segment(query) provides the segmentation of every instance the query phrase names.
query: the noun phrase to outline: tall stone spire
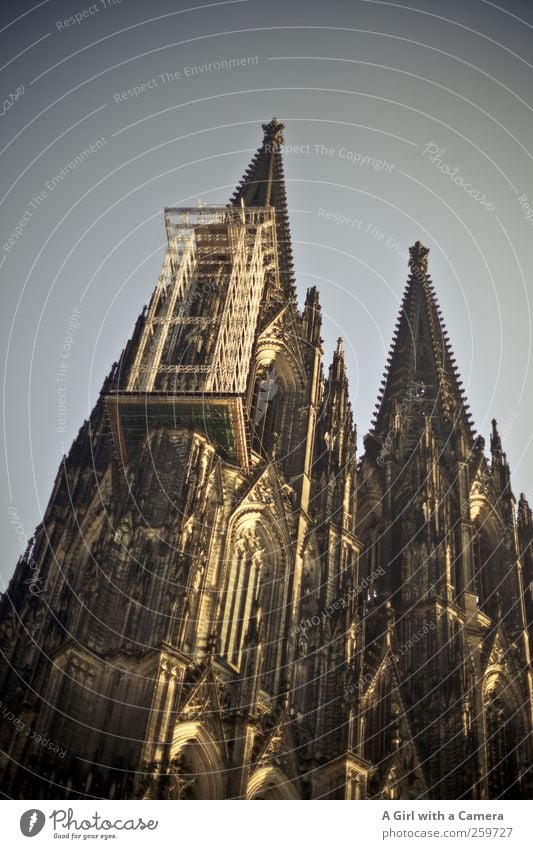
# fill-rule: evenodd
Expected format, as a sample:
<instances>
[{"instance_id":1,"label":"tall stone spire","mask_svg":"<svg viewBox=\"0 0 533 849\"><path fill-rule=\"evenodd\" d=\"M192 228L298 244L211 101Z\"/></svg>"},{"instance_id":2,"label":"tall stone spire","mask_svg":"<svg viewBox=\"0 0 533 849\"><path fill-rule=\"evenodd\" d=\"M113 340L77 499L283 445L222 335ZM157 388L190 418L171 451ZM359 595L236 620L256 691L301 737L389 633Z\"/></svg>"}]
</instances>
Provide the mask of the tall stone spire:
<instances>
[{"instance_id":1,"label":"tall stone spire","mask_svg":"<svg viewBox=\"0 0 533 849\"><path fill-rule=\"evenodd\" d=\"M230 200L233 205L258 206L272 206L276 209L277 243L280 260L280 275L282 288L286 301L295 301L293 262L285 185L285 181L281 148L283 144L284 125L280 120L274 117L271 121L262 125L264 136L263 140Z\"/></svg>"},{"instance_id":2,"label":"tall stone spire","mask_svg":"<svg viewBox=\"0 0 533 849\"><path fill-rule=\"evenodd\" d=\"M430 418L435 432L445 439L452 433L463 435L469 448L473 443L473 434L466 401L447 333L428 270L428 248L417 241L410 249L410 272L387 361L373 424L373 435L382 442L391 431L403 430L407 435L406 443L410 445L421 435L424 425L424 418Z\"/></svg>"},{"instance_id":3,"label":"tall stone spire","mask_svg":"<svg viewBox=\"0 0 533 849\"><path fill-rule=\"evenodd\" d=\"M231 200L234 205L238 205L242 200L246 206L280 206L280 201L285 205L285 196L283 183L284 179L281 149L284 139L283 132L285 127L277 118L273 118L270 122L262 125L264 133L263 141L245 172Z\"/></svg>"},{"instance_id":4,"label":"tall stone spire","mask_svg":"<svg viewBox=\"0 0 533 849\"><path fill-rule=\"evenodd\" d=\"M366 711L362 748L365 759L381 764L368 788L375 797L401 798L409 794L408 785L420 782L416 795L434 798L515 798L529 792L519 742L530 709L529 682L521 670L529 668L526 626L530 621L519 603L522 577L515 537L514 501L510 489L508 470L495 420L491 440L492 465L486 463L483 438L474 439L461 383L427 268L428 249L418 242L410 250L410 273L388 360L372 434L365 439L365 454L359 467L357 532L364 546L360 567L364 582L372 586L360 613L365 623L364 678L370 683L362 701ZM528 516L525 504L521 507L520 534L522 550L528 549ZM504 692L506 679L517 683L517 703L513 706ZM383 667L390 649L397 655ZM528 578L528 561L523 556L524 573Z\"/></svg>"}]
</instances>

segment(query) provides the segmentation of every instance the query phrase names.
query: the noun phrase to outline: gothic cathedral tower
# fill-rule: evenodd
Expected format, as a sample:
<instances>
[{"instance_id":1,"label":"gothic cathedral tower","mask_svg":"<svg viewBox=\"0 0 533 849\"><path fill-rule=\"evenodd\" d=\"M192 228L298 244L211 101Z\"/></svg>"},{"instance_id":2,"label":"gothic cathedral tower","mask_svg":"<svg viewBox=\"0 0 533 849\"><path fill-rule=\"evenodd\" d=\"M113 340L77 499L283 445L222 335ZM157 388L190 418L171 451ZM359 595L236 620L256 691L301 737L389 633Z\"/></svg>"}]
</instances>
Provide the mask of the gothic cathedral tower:
<instances>
[{"instance_id":1,"label":"gothic cathedral tower","mask_svg":"<svg viewBox=\"0 0 533 849\"><path fill-rule=\"evenodd\" d=\"M322 368L321 317L317 291L310 288L302 312L296 301L281 152L283 126L274 118L264 129L263 141L228 206L166 209L167 254L153 296L60 469L48 507L0 603L2 705L15 719L0 725L0 779L5 795L23 798L306 799L527 797L531 792L531 673L527 627L532 611L523 587L532 580L532 513L523 497L516 512L505 455L494 423L489 464L481 438L474 439L455 366L427 272L427 250L417 243L411 252L411 270L374 427L359 465L341 340L325 377Z\"/></svg>"},{"instance_id":2,"label":"gothic cathedral tower","mask_svg":"<svg viewBox=\"0 0 533 849\"><path fill-rule=\"evenodd\" d=\"M520 544L508 466L495 421L490 445L491 461L485 459L483 437L474 438L464 394L427 267L428 250L418 242L410 251L410 274L384 376L372 433L365 438L365 453L360 466L358 531L365 543L361 574L370 574L375 564L386 564L384 574L377 577L363 614L365 629L364 691L361 707L364 756L379 767L372 792L392 798L426 795L430 798L531 798L531 670L526 617L523 570L528 543ZM526 504L522 505L522 525L526 525Z\"/></svg>"}]
</instances>

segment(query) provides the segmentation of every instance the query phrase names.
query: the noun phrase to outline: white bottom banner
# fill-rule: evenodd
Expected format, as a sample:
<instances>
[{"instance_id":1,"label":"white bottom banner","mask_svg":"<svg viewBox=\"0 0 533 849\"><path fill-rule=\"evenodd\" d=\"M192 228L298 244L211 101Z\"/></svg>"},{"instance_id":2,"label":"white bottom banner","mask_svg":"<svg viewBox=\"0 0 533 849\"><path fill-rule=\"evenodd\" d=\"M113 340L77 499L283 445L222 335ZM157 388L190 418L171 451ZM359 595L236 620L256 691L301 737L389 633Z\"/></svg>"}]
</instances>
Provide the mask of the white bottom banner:
<instances>
[{"instance_id":1,"label":"white bottom banner","mask_svg":"<svg viewBox=\"0 0 533 849\"><path fill-rule=\"evenodd\" d=\"M29 846L28 841L35 838L34 847L58 846L67 841L82 844L117 846L123 848L131 846L215 846L219 849L288 847L327 846L340 838L344 846L387 847L429 846L514 847L521 849L531 844L530 803L522 801L489 801L471 802L449 801L369 801L345 802L310 801L306 802L263 801L259 804L247 801L89 801L4 801L2 809L2 845L8 847Z\"/></svg>"}]
</instances>

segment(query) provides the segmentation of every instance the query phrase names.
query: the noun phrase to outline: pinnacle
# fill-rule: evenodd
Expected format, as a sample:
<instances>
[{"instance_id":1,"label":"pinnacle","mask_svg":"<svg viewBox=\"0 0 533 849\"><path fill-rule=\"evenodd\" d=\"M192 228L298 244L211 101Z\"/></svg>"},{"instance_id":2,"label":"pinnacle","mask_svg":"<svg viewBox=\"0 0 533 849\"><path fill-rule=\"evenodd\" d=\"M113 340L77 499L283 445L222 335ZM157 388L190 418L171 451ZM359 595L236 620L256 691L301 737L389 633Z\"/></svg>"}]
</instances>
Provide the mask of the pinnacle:
<instances>
[{"instance_id":1,"label":"pinnacle","mask_svg":"<svg viewBox=\"0 0 533 849\"><path fill-rule=\"evenodd\" d=\"M277 117L273 117L271 121L261 125L264 132L264 143L269 142L274 142L278 144L282 144L284 140L283 133L284 129L284 125Z\"/></svg>"},{"instance_id":2,"label":"pinnacle","mask_svg":"<svg viewBox=\"0 0 533 849\"><path fill-rule=\"evenodd\" d=\"M307 289L305 304L308 306L315 308L319 307L319 294L318 290L316 286L312 286Z\"/></svg>"},{"instance_id":3,"label":"pinnacle","mask_svg":"<svg viewBox=\"0 0 533 849\"><path fill-rule=\"evenodd\" d=\"M410 259L409 260L409 265L414 273L426 274L428 266L428 258L429 249L424 246L419 240L414 245L409 248Z\"/></svg>"},{"instance_id":4,"label":"pinnacle","mask_svg":"<svg viewBox=\"0 0 533 849\"><path fill-rule=\"evenodd\" d=\"M490 439L491 449L491 453L502 452L502 444L497 425L497 421L494 417L491 422L492 428L491 441Z\"/></svg>"},{"instance_id":5,"label":"pinnacle","mask_svg":"<svg viewBox=\"0 0 533 849\"><path fill-rule=\"evenodd\" d=\"M347 386L347 379L343 345L342 338L338 337L337 343L329 370L329 379L339 381Z\"/></svg>"}]
</instances>

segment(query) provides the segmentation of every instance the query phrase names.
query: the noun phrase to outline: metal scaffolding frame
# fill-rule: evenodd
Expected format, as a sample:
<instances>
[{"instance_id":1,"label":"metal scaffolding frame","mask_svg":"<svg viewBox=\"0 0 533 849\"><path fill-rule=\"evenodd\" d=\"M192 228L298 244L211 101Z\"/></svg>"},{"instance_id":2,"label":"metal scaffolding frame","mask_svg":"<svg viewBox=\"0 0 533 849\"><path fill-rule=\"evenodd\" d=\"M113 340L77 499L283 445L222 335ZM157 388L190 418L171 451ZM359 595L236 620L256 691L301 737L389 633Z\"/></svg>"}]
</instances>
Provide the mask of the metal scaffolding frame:
<instances>
[{"instance_id":1,"label":"metal scaffolding frame","mask_svg":"<svg viewBox=\"0 0 533 849\"><path fill-rule=\"evenodd\" d=\"M143 332L127 383L127 391L151 392L160 388L163 375L172 375L172 392L177 393L245 393L256 325L266 276L278 278L275 211L272 207L226 207L211 206L194 208L166 208L165 214L168 248L162 271L150 303ZM173 330L188 327L198 340L198 363L174 361L170 335ZM210 291L219 308L217 316L194 315L195 297L201 291Z\"/></svg>"}]
</instances>

